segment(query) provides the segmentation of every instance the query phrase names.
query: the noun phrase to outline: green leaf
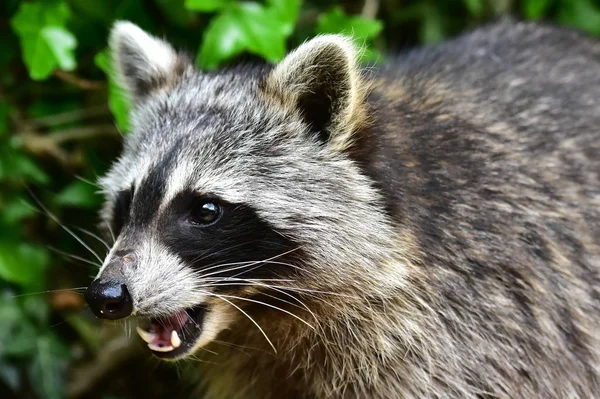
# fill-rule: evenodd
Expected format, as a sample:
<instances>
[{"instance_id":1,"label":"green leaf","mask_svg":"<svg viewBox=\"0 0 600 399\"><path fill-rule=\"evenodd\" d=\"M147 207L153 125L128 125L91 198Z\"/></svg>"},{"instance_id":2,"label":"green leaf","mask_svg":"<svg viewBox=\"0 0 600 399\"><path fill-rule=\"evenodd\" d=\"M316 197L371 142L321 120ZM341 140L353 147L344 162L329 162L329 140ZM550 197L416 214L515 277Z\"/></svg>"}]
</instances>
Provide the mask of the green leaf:
<instances>
[{"instance_id":1,"label":"green leaf","mask_svg":"<svg viewBox=\"0 0 600 399\"><path fill-rule=\"evenodd\" d=\"M49 77L54 69L58 68L69 71L76 67L76 61L74 53L77 43L75 36L64 27L70 16L70 11L65 2L45 2L27 3L23 2L20 7L18 12L11 21L13 29L19 36L23 55L23 59L29 71L30 77L35 80L41 80Z\"/></svg>"},{"instance_id":2,"label":"green leaf","mask_svg":"<svg viewBox=\"0 0 600 399\"><path fill-rule=\"evenodd\" d=\"M49 323L50 307L46 297L43 295L37 295L37 293L30 290L23 290L25 295L21 298L21 308L28 317L28 319L35 323L36 326L44 326ZM35 293L36 295L27 295Z\"/></svg>"},{"instance_id":3,"label":"green leaf","mask_svg":"<svg viewBox=\"0 0 600 399\"><path fill-rule=\"evenodd\" d=\"M35 352L35 342L36 330L35 326L31 321L25 311L20 305L20 301L9 293L4 293L0 298L0 318L4 326L0 331L0 358L8 356L13 356L17 357L30 356Z\"/></svg>"},{"instance_id":4,"label":"green leaf","mask_svg":"<svg viewBox=\"0 0 600 399\"><path fill-rule=\"evenodd\" d=\"M228 13L224 13L213 18L205 31L200 50L196 59L196 63L200 68L208 70L216 68L224 61L242 52L247 48L246 41L243 30L237 23L235 17Z\"/></svg>"},{"instance_id":5,"label":"green leaf","mask_svg":"<svg viewBox=\"0 0 600 399\"><path fill-rule=\"evenodd\" d=\"M600 7L594 4L594 2L590 0L579 0L575 1L565 1L561 3L561 7L558 15L558 19L561 23L572 26L587 32L600 36Z\"/></svg>"},{"instance_id":6,"label":"green leaf","mask_svg":"<svg viewBox=\"0 0 600 399\"><path fill-rule=\"evenodd\" d=\"M318 17L316 31L319 33L340 33L350 35L360 43L365 40L374 38L381 32L383 25L380 21L368 19L358 16L352 16L348 15L339 7L335 7L327 12L322 14Z\"/></svg>"},{"instance_id":7,"label":"green leaf","mask_svg":"<svg viewBox=\"0 0 600 399\"><path fill-rule=\"evenodd\" d=\"M67 22L71 14L67 4L63 1L46 1L48 2L41 1L39 2L21 2L19 9L11 21L13 28L18 35L37 34L43 27L50 26L64 26Z\"/></svg>"},{"instance_id":8,"label":"green leaf","mask_svg":"<svg viewBox=\"0 0 600 399\"><path fill-rule=\"evenodd\" d=\"M21 196L18 196L7 201L6 204L1 208L2 214L0 217L3 222L7 224L15 224L25 218L33 215L36 213L36 209L25 201Z\"/></svg>"},{"instance_id":9,"label":"green leaf","mask_svg":"<svg viewBox=\"0 0 600 399\"><path fill-rule=\"evenodd\" d=\"M185 0L185 8L193 11L204 12L212 12L220 10L226 7L232 0Z\"/></svg>"},{"instance_id":10,"label":"green leaf","mask_svg":"<svg viewBox=\"0 0 600 399\"><path fill-rule=\"evenodd\" d=\"M281 14L276 7L266 7L257 3L246 2L237 4L233 4L216 17L212 19L205 33L201 47L196 62L203 69L213 69L226 60L244 51L258 55L270 62L276 62L283 58L286 49L285 42L291 31L289 27L289 15Z\"/></svg>"},{"instance_id":11,"label":"green leaf","mask_svg":"<svg viewBox=\"0 0 600 399\"><path fill-rule=\"evenodd\" d=\"M422 14L422 22L420 36L421 43L430 44L441 42L446 36L444 30L444 21L439 9L429 3L423 3L423 7L421 8Z\"/></svg>"},{"instance_id":12,"label":"green leaf","mask_svg":"<svg viewBox=\"0 0 600 399\"><path fill-rule=\"evenodd\" d=\"M61 27L56 27L51 26L41 29L41 35L45 40L48 45L51 52L57 62L59 67L64 70L73 70L76 66L76 61L74 55L74 51L76 47L77 43L76 39L72 33Z\"/></svg>"},{"instance_id":13,"label":"green leaf","mask_svg":"<svg viewBox=\"0 0 600 399\"><path fill-rule=\"evenodd\" d=\"M533 19L533 20L542 18L548 10L550 6L554 3L554 0L527 0L522 3L522 9L524 16L528 19Z\"/></svg>"},{"instance_id":14,"label":"green leaf","mask_svg":"<svg viewBox=\"0 0 600 399\"><path fill-rule=\"evenodd\" d=\"M19 151L8 146L0 147L0 180L10 180L17 181L22 179L26 181L32 181L41 184L47 184L49 181L49 177L31 158Z\"/></svg>"},{"instance_id":15,"label":"green leaf","mask_svg":"<svg viewBox=\"0 0 600 399\"><path fill-rule=\"evenodd\" d=\"M485 7L484 0L463 0L464 3L467 8L472 15L479 16L483 14Z\"/></svg>"},{"instance_id":16,"label":"green leaf","mask_svg":"<svg viewBox=\"0 0 600 399\"><path fill-rule=\"evenodd\" d=\"M301 0L268 0L268 4L272 7L273 12L277 19L282 22L282 28L288 36L293 32L295 25L296 21L298 17L301 5Z\"/></svg>"},{"instance_id":17,"label":"green leaf","mask_svg":"<svg viewBox=\"0 0 600 399\"><path fill-rule=\"evenodd\" d=\"M60 205L86 208L93 209L97 208L101 202L101 198L96 192L96 188L89 184L79 180L75 180L61 191L56 197L55 202Z\"/></svg>"},{"instance_id":18,"label":"green leaf","mask_svg":"<svg viewBox=\"0 0 600 399\"><path fill-rule=\"evenodd\" d=\"M16 239L7 238L0 241L0 277L11 282L23 285L32 285L43 281L44 273L44 269L48 262L49 258L47 251L44 249Z\"/></svg>"},{"instance_id":19,"label":"green leaf","mask_svg":"<svg viewBox=\"0 0 600 399\"><path fill-rule=\"evenodd\" d=\"M316 29L317 33L339 33L352 36L353 39L358 46L363 46L380 33L384 25L380 21L368 19L358 16L347 15L340 7L335 7L327 12L322 14L318 17ZM377 61L382 58L382 54L372 48L366 47L361 53L361 61Z\"/></svg>"},{"instance_id":20,"label":"green leaf","mask_svg":"<svg viewBox=\"0 0 600 399\"><path fill-rule=\"evenodd\" d=\"M114 117L119 130L124 133L129 131L129 112L131 108L131 105L129 100L123 91L118 85L115 80L110 60L108 49L96 54L94 61L96 65L105 72L108 77L108 98L109 108Z\"/></svg>"},{"instance_id":21,"label":"green leaf","mask_svg":"<svg viewBox=\"0 0 600 399\"><path fill-rule=\"evenodd\" d=\"M35 341L37 352L29 370L29 375L32 385L40 397L51 399L60 399L64 398L64 376L69 356L69 350L61 340L51 332L47 332L46 335L38 336Z\"/></svg>"}]
</instances>

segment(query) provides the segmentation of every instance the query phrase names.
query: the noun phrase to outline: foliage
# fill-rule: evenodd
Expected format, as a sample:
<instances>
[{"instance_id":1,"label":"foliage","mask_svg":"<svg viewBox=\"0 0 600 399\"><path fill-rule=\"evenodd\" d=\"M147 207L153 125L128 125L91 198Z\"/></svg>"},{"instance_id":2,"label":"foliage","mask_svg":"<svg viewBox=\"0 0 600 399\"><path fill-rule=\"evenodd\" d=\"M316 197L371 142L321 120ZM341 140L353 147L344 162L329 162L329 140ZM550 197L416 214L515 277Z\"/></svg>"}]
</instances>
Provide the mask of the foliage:
<instances>
[{"instance_id":1,"label":"foliage","mask_svg":"<svg viewBox=\"0 0 600 399\"><path fill-rule=\"evenodd\" d=\"M105 251L104 245L91 235L73 225L93 230L101 200L93 183L119 152L120 134L127 134L129 102L115 82L106 47L106 37L111 24L117 19L127 19L158 35L167 37L180 48L195 52L197 67L208 70L243 59L278 62L288 50L314 34L339 32L352 35L365 48L363 62L372 63L382 60L386 50L439 42L461 31L508 13L530 19L546 19L600 35L600 5L594 0L411 0L324 1L308 0L3 0L0 4L0 318L0 395L53 399L73 395L67 378L73 365L93 361L99 337L95 322L86 310L79 291L62 289L87 285ZM136 397L126 386L139 383L128 369L117 383L93 388L95 397ZM80 240L99 256L93 255L81 245Z\"/></svg>"}]
</instances>

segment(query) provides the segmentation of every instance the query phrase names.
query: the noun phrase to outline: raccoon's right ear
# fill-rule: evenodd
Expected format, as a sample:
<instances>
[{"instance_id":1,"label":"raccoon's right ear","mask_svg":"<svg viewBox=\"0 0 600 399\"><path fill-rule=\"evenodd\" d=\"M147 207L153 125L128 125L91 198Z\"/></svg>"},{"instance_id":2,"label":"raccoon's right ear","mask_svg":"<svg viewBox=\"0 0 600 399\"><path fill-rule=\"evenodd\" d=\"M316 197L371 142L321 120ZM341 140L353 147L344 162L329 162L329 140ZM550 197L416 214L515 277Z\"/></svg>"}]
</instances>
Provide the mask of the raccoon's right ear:
<instances>
[{"instance_id":1,"label":"raccoon's right ear","mask_svg":"<svg viewBox=\"0 0 600 399\"><path fill-rule=\"evenodd\" d=\"M180 79L192 66L187 58L178 54L172 46L166 42L150 35L134 24L126 21L119 21L114 24L109 36L109 46L118 83L126 90L131 99L135 102L153 91L176 84Z\"/></svg>"},{"instance_id":2,"label":"raccoon's right ear","mask_svg":"<svg viewBox=\"0 0 600 399\"><path fill-rule=\"evenodd\" d=\"M274 99L288 109L298 113L312 128L323 141L327 142L334 151L344 151L350 148L355 140L354 134L365 121L365 97L367 89L357 64L358 52L350 38L340 35L321 35L303 44L284 58L266 78L262 87L268 98Z\"/></svg>"}]
</instances>

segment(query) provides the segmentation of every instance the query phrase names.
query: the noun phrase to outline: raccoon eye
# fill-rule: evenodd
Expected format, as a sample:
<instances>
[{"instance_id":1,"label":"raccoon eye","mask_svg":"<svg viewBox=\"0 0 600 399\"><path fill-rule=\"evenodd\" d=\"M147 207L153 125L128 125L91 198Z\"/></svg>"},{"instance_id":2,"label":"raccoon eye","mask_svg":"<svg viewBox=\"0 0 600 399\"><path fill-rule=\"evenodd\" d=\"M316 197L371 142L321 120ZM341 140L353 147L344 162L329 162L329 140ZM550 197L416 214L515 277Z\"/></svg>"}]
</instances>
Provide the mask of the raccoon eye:
<instances>
[{"instance_id":1,"label":"raccoon eye","mask_svg":"<svg viewBox=\"0 0 600 399\"><path fill-rule=\"evenodd\" d=\"M215 223L219 218L222 212L221 206L213 200L199 199L192 206L189 217L189 221L193 224L200 225L209 225Z\"/></svg>"}]
</instances>

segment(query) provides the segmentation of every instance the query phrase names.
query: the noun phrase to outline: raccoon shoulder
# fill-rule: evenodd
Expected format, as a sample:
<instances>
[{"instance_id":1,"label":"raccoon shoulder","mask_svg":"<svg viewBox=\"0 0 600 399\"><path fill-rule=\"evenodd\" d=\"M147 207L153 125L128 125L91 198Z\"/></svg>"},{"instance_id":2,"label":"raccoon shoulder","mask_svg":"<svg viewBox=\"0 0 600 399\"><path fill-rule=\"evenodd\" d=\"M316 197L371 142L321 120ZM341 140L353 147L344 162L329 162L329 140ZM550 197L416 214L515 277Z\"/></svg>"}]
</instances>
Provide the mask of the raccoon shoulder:
<instances>
[{"instance_id":1,"label":"raccoon shoulder","mask_svg":"<svg viewBox=\"0 0 600 399\"><path fill-rule=\"evenodd\" d=\"M544 174L555 189L565 188L565 184L597 185L596 172L600 167L599 130L595 128L600 122L600 43L577 32L552 26L506 20L477 30L440 45L411 51L392 58L380 68L368 74L371 90L367 99L369 126L355 136L354 155L384 193L393 214L406 213L411 206L411 193L434 202L436 197L460 190L464 195L487 187L498 190L495 179L505 182L520 173L531 175ZM569 181L577 174L579 183Z\"/></svg>"}]
</instances>

